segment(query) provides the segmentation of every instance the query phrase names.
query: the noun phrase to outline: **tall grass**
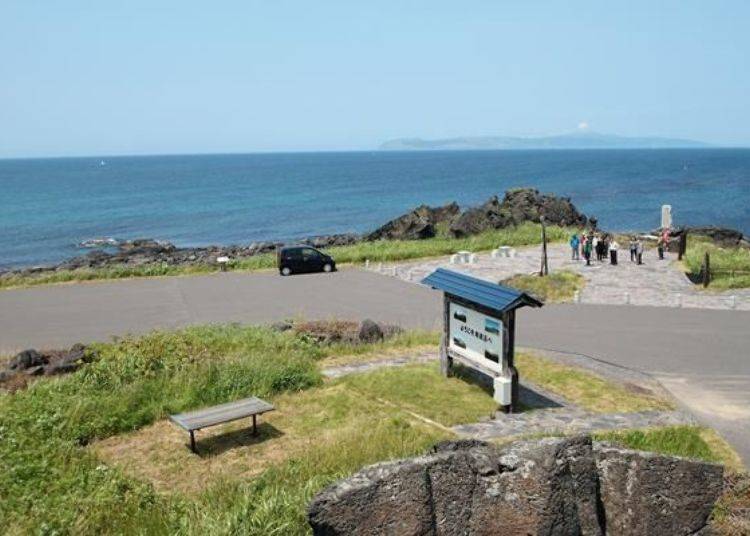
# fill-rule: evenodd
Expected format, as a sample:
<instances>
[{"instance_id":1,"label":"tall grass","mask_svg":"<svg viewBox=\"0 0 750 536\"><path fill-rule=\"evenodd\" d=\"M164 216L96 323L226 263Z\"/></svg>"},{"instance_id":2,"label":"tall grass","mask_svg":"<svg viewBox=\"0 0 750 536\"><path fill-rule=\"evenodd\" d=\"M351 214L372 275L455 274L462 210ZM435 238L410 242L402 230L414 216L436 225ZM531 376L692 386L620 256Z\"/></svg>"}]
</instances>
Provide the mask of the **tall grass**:
<instances>
[{"instance_id":1,"label":"tall grass","mask_svg":"<svg viewBox=\"0 0 750 536\"><path fill-rule=\"evenodd\" d=\"M706 251L710 256L710 264L712 275L709 287L717 290L737 288L750 288L750 249L744 248L720 248L707 239L699 237L689 237L687 253L683 258L687 270L693 280L700 280L702 266Z\"/></svg>"},{"instance_id":2,"label":"tall grass","mask_svg":"<svg viewBox=\"0 0 750 536\"><path fill-rule=\"evenodd\" d=\"M505 245L516 247L541 243L539 224L526 223L516 227L489 231L471 237L458 239L443 235L423 240L403 240L362 242L347 246L332 247L327 250L340 265L356 263L362 263L367 259L377 262L397 261L451 254L461 250L482 251ZM17 274L0 277L0 289L15 287L69 282L144 277L201 274L217 271L217 266L209 264L187 265L172 265L164 263L160 265L125 266L91 269L61 270L53 272L24 275ZM276 264L276 254L260 254L252 257L230 261L227 269L241 271L252 271L275 268ZM548 240L552 242L566 240L570 232L565 228L550 226L547 230Z\"/></svg>"}]
</instances>

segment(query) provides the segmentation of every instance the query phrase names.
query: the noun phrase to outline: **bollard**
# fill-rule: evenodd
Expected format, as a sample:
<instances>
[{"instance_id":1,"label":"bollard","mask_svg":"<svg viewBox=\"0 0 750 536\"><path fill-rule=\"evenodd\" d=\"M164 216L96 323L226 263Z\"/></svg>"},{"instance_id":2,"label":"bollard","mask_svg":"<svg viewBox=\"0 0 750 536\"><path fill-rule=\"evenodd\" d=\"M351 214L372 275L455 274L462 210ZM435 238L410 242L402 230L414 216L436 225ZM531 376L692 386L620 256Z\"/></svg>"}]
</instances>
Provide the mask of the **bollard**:
<instances>
[{"instance_id":1,"label":"bollard","mask_svg":"<svg viewBox=\"0 0 750 536\"><path fill-rule=\"evenodd\" d=\"M392 268L392 273L391 275L395 277L396 275L397 277L397 268L395 267Z\"/></svg>"},{"instance_id":2,"label":"bollard","mask_svg":"<svg viewBox=\"0 0 750 536\"><path fill-rule=\"evenodd\" d=\"M630 293L628 292L626 292L625 295L625 304L628 305L631 303Z\"/></svg>"},{"instance_id":3,"label":"bollard","mask_svg":"<svg viewBox=\"0 0 750 536\"><path fill-rule=\"evenodd\" d=\"M577 289L574 293L573 299L574 303L578 304L581 303L580 294L580 293Z\"/></svg>"},{"instance_id":4,"label":"bollard","mask_svg":"<svg viewBox=\"0 0 750 536\"><path fill-rule=\"evenodd\" d=\"M365 269L369 269L370 265L370 263L369 259L366 259L365 262Z\"/></svg>"},{"instance_id":5,"label":"bollard","mask_svg":"<svg viewBox=\"0 0 750 536\"><path fill-rule=\"evenodd\" d=\"M676 293L676 307L681 308L682 306L682 296L679 292L677 295Z\"/></svg>"},{"instance_id":6,"label":"bollard","mask_svg":"<svg viewBox=\"0 0 750 536\"><path fill-rule=\"evenodd\" d=\"M732 309L736 309L736 297L735 295L731 295L729 299L730 301L730 308Z\"/></svg>"},{"instance_id":7,"label":"bollard","mask_svg":"<svg viewBox=\"0 0 750 536\"><path fill-rule=\"evenodd\" d=\"M381 262L379 262L377 268L377 272L380 273L383 271L383 263Z\"/></svg>"}]
</instances>

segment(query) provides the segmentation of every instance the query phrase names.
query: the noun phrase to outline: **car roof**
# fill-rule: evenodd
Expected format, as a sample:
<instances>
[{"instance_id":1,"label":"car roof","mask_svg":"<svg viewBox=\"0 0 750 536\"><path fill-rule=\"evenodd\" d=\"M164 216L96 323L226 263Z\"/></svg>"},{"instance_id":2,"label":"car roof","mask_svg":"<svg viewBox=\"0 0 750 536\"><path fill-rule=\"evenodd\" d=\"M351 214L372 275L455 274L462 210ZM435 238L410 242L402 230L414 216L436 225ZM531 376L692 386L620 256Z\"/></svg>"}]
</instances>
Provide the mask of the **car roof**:
<instances>
[{"instance_id":1,"label":"car roof","mask_svg":"<svg viewBox=\"0 0 750 536\"><path fill-rule=\"evenodd\" d=\"M297 249L312 249L317 251L317 248L314 247L309 245L301 244L296 245L284 246L280 249L283 251Z\"/></svg>"}]
</instances>

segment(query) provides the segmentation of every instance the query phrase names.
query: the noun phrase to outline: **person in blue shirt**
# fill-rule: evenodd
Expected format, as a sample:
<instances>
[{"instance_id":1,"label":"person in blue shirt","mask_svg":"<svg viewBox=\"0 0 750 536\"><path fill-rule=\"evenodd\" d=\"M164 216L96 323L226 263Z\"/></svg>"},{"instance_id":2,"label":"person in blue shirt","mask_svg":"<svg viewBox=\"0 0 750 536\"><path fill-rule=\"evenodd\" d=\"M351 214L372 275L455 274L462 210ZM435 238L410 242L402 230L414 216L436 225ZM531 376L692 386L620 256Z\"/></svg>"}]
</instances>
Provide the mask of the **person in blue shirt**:
<instances>
[{"instance_id":1,"label":"person in blue shirt","mask_svg":"<svg viewBox=\"0 0 750 536\"><path fill-rule=\"evenodd\" d=\"M569 243L572 251L572 260L579 260L579 249L580 241L578 235L574 233L571 238Z\"/></svg>"}]
</instances>

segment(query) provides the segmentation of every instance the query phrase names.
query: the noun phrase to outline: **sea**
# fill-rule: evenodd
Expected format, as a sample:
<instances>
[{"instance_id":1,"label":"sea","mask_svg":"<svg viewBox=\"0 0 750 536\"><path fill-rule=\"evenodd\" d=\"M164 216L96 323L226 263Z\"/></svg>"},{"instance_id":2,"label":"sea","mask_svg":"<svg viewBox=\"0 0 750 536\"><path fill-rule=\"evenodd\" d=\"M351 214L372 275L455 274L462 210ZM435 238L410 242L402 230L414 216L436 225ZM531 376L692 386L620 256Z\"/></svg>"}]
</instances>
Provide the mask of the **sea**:
<instances>
[{"instance_id":1,"label":"sea","mask_svg":"<svg viewBox=\"0 0 750 536\"><path fill-rule=\"evenodd\" d=\"M676 225L715 225L735 228L750 234L750 149L672 149L664 150L544 150L515 151L343 152L63 158L0 160L0 267L7 268L51 264L88 251L79 244L96 239L122 240L146 237L170 241L177 245L244 244L264 240L292 241L305 236L368 231L420 204L439 205L454 201L465 207L479 204L513 187L529 187L569 197L584 214L597 217L603 228L621 230L650 230L660 225L661 204L670 204Z\"/></svg>"}]
</instances>

